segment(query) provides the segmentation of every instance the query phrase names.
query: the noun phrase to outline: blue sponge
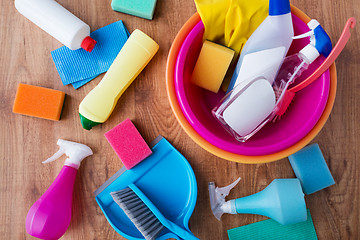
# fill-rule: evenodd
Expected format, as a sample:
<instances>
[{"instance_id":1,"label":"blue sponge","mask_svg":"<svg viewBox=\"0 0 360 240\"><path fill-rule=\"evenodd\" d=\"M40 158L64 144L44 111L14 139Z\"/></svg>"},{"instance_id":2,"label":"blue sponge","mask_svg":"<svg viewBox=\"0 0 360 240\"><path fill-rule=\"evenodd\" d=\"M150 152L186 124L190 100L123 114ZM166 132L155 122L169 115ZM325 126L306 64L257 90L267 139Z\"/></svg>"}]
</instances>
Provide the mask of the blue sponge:
<instances>
[{"instance_id":1,"label":"blue sponge","mask_svg":"<svg viewBox=\"0 0 360 240\"><path fill-rule=\"evenodd\" d=\"M156 0L112 0L111 6L114 11L117 11L136 16L147 19L152 20L156 3Z\"/></svg>"},{"instance_id":2,"label":"blue sponge","mask_svg":"<svg viewBox=\"0 0 360 240\"><path fill-rule=\"evenodd\" d=\"M326 163L322 153L318 144L313 144L306 147L292 155L288 157L291 165L295 173L296 177L300 180L303 190L305 194L311 194L315 192L335 184L335 182Z\"/></svg>"}]
</instances>

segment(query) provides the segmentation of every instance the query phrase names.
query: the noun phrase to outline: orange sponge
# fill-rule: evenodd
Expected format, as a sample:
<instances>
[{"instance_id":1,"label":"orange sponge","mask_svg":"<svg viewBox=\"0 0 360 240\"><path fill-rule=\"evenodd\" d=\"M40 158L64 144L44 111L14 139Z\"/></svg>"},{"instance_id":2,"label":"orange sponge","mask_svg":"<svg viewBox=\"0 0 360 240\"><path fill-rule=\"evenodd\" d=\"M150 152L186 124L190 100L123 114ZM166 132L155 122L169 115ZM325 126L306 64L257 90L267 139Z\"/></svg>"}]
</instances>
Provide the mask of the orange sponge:
<instances>
[{"instance_id":1,"label":"orange sponge","mask_svg":"<svg viewBox=\"0 0 360 240\"><path fill-rule=\"evenodd\" d=\"M52 120L59 120L61 113L65 96L65 93L57 90L35 86L23 84L19 84L17 91L13 108L13 112L26 115Z\"/></svg>"}]
</instances>

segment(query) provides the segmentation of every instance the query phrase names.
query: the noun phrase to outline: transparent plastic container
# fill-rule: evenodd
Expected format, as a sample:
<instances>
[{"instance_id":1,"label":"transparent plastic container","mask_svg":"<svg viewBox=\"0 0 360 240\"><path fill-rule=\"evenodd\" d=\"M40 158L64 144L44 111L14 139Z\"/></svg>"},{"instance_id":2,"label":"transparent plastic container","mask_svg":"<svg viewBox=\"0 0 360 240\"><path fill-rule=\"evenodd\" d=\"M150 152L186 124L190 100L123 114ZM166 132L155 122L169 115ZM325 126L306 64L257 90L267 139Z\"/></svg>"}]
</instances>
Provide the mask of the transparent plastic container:
<instances>
[{"instance_id":1,"label":"transparent plastic container","mask_svg":"<svg viewBox=\"0 0 360 240\"><path fill-rule=\"evenodd\" d=\"M301 73L307 69L309 65L302 57L302 54L298 53L285 58L274 82L271 85L269 78L272 78L272 69L271 67L265 72L259 76L252 77L239 84L222 99L216 107L212 110L212 114L231 135L238 141L243 142L247 140L260 130L263 126L272 121L281 105L284 94L287 89Z\"/></svg>"}]
</instances>

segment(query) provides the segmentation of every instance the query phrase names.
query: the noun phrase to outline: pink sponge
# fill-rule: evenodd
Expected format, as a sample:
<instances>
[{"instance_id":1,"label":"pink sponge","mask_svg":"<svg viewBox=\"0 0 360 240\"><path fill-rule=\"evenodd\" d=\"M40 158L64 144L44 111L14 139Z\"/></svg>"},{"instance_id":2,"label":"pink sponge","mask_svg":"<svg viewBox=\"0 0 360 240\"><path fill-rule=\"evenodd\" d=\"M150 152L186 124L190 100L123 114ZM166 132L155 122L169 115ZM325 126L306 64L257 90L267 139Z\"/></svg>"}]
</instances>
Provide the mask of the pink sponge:
<instances>
[{"instance_id":1,"label":"pink sponge","mask_svg":"<svg viewBox=\"0 0 360 240\"><path fill-rule=\"evenodd\" d=\"M105 136L108 141L115 151L126 168L126 169L130 169L139 163L144 159L149 156L152 152L130 119L127 119L106 133L105 132Z\"/></svg>"}]
</instances>

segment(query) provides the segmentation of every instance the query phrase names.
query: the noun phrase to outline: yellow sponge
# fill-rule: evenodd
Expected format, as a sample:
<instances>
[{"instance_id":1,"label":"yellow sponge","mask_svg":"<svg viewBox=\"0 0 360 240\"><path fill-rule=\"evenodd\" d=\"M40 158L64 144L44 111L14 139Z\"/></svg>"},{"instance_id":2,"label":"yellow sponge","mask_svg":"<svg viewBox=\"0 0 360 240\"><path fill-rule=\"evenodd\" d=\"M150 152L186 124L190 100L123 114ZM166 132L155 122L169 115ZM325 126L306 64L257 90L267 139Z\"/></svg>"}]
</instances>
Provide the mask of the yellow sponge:
<instances>
[{"instance_id":1,"label":"yellow sponge","mask_svg":"<svg viewBox=\"0 0 360 240\"><path fill-rule=\"evenodd\" d=\"M234 51L233 50L218 44L205 40L202 47L191 78L192 83L211 91L217 93L228 69L234 55Z\"/></svg>"}]
</instances>

